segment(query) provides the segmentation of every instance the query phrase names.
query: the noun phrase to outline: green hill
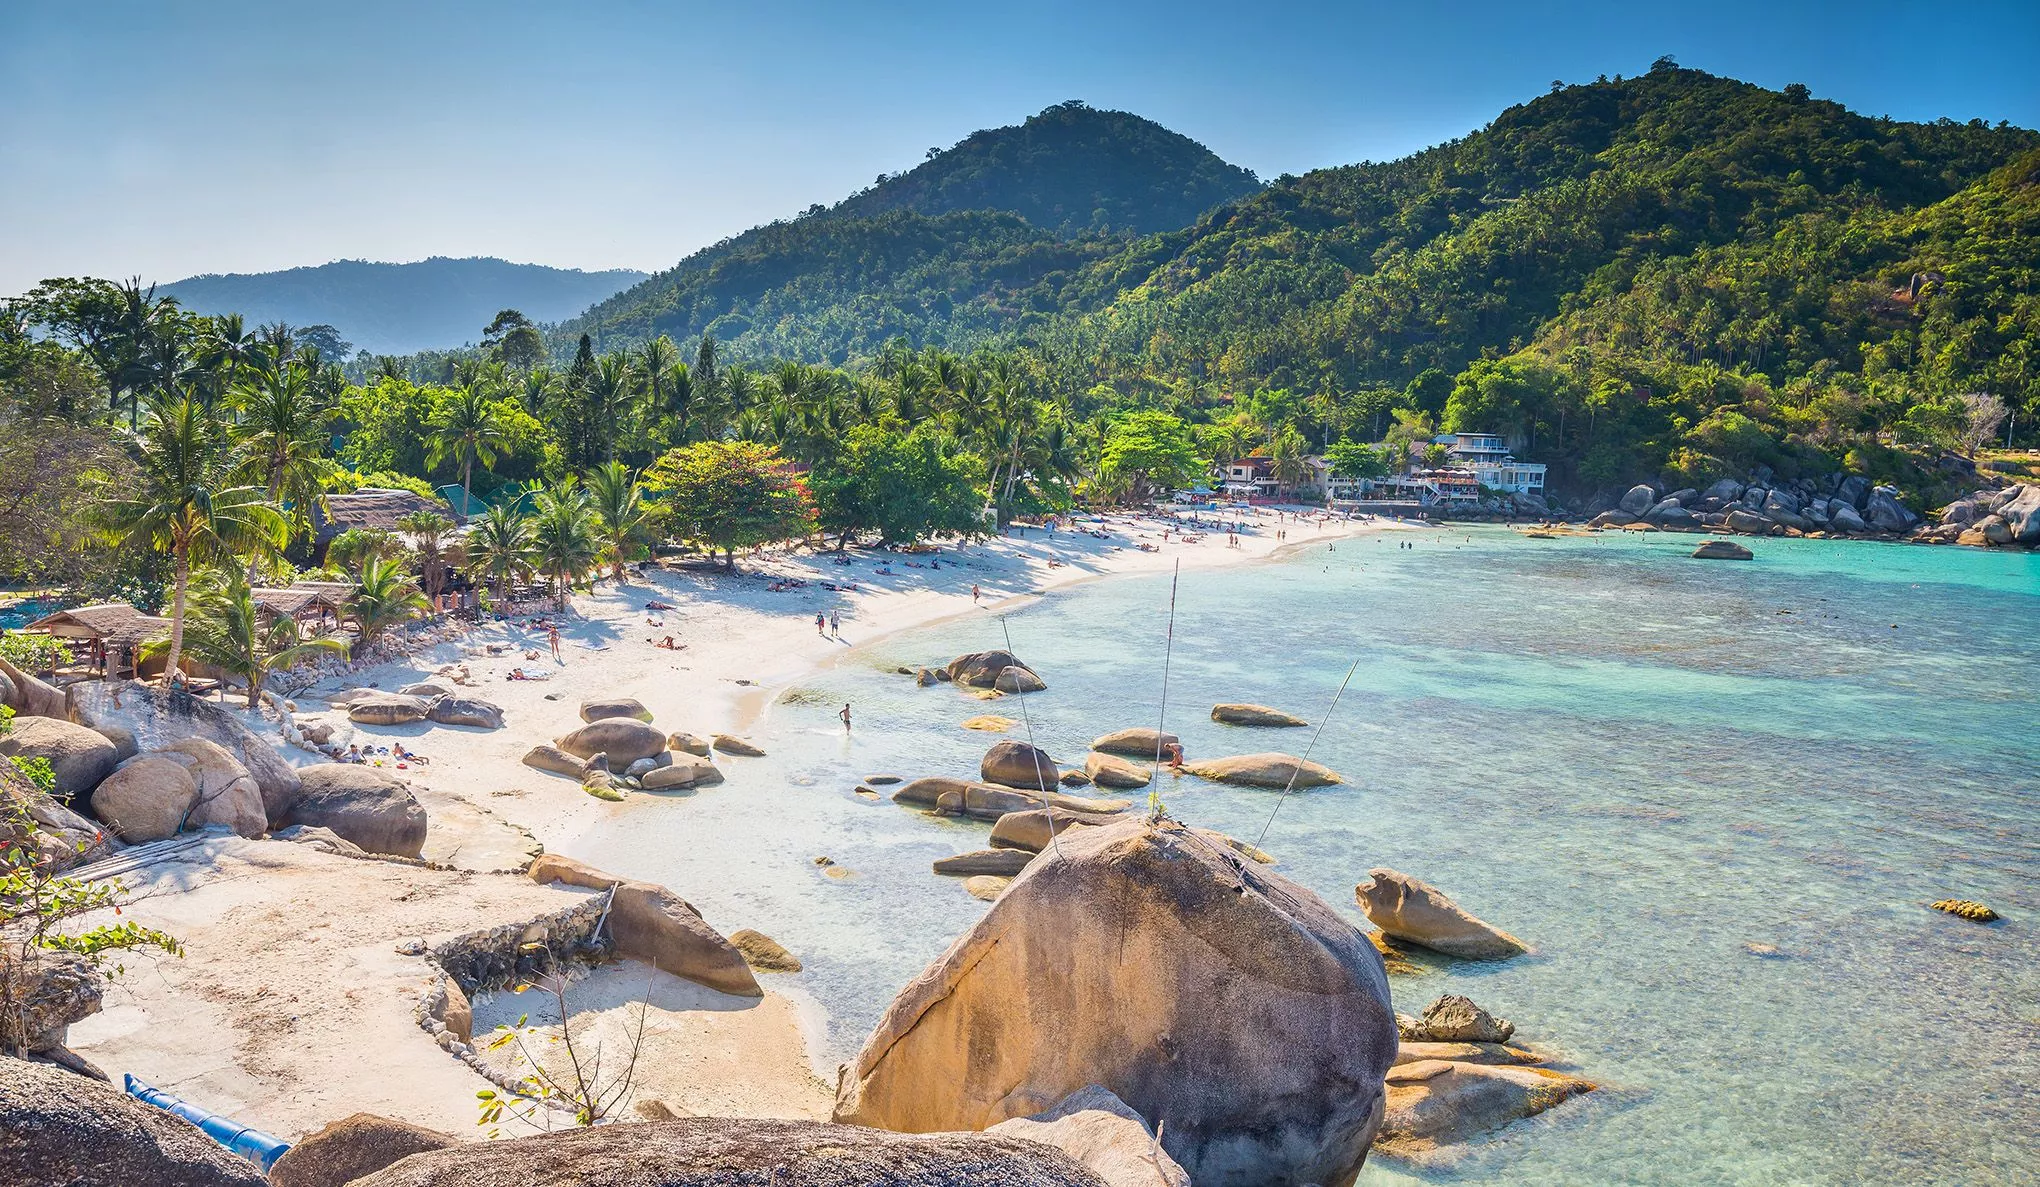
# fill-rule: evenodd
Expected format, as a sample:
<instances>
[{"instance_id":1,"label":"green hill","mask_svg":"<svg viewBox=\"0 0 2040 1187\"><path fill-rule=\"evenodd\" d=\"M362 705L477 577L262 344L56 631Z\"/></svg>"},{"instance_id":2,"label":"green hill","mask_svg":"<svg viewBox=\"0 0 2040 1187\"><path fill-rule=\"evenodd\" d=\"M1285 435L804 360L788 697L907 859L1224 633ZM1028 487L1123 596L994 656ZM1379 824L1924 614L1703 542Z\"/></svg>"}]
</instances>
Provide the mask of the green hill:
<instances>
[{"instance_id":1,"label":"green hill","mask_svg":"<svg viewBox=\"0 0 2040 1187\"><path fill-rule=\"evenodd\" d=\"M1139 233L1183 226L1214 205L1257 191L1259 182L1195 142L1139 117L1070 103L1053 107L1017 126L979 132L909 171L886 178L835 206L764 226L703 250L561 326L554 344L566 351L581 332L595 334L607 345L641 341L662 333L681 339L712 333L740 355L838 362L870 354L893 337L958 346L1026 329L1063 307L1060 288L1078 268L1111 255Z\"/></svg>"},{"instance_id":2,"label":"green hill","mask_svg":"<svg viewBox=\"0 0 2040 1187\"><path fill-rule=\"evenodd\" d=\"M344 261L267 273L200 275L160 286L159 295L175 296L186 309L208 314L240 312L250 325L279 321L295 325L330 324L355 345L377 354L405 354L474 342L498 311L514 307L540 323L561 320L645 277L643 273L624 270L590 272L514 263L487 257L459 259L435 257L408 264Z\"/></svg>"}]
</instances>

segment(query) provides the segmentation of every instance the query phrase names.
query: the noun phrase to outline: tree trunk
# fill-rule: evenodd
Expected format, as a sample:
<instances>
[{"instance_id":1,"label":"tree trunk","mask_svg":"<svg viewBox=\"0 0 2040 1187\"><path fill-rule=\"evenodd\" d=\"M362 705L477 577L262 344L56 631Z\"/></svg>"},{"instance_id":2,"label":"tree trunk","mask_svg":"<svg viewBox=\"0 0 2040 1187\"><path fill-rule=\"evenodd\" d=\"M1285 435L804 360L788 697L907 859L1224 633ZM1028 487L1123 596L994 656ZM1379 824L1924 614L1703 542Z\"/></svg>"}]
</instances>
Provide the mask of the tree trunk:
<instances>
[{"instance_id":1,"label":"tree trunk","mask_svg":"<svg viewBox=\"0 0 2040 1187\"><path fill-rule=\"evenodd\" d=\"M170 688L180 662L185 621L186 601L190 569L188 545L179 545L174 550L175 575L170 646L163 678L163 686L166 690Z\"/></svg>"},{"instance_id":2,"label":"tree trunk","mask_svg":"<svg viewBox=\"0 0 2040 1187\"><path fill-rule=\"evenodd\" d=\"M463 480L462 484L463 504L458 512L464 517L468 515L472 501L470 481L473 457L470 453L463 462Z\"/></svg>"}]
</instances>

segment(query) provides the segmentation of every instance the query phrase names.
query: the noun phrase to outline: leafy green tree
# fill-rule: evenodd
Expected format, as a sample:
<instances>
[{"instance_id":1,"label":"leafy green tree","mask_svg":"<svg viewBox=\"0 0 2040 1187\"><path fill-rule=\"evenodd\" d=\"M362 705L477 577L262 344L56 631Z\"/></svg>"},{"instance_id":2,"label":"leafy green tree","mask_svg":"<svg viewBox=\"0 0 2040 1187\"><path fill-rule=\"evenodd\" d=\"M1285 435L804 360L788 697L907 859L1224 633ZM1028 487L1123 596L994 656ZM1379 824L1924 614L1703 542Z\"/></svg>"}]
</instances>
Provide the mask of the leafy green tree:
<instances>
[{"instance_id":1,"label":"leafy green tree","mask_svg":"<svg viewBox=\"0 0 2040 1187\"><path fill-rule=\"evenodd\" d=\"M242 460L237 476L245 482L265 482L268 502L288 509L294 532L309 529L314 509L324 505L324 485L337 468L328 455L333 409L307 381L307 369L295 364L260 370L249 384L234 391Z\"/></svg>"},{"instance_id":2,"label":"leafy green tree","mask_svg":"<svg viewBox=\"0 0 2040 1187\"><path fill-rule=\"evenodd\" d=\"M1113 423L1105 438L1100 460L1100 472L1109 478L1126 480L1136 501L1146 501L1154 492L1188 485L1207 472L1204 463L1198 458L1188 430L1180 416L1151 410L1128 413Z\"/></svg>"},{"instance_id":3,"label":"leafy green tree","mask_svg":"<svg viewBox=\"0 0 2040 1187\"><path fill-rule=\"evenodd\" d=\"M348 573L359 573L371 560L396 561L405 558L408 553L407 545L396 533L376 528L352 528L335 535L327 545L325 559L327 564Z\"/></svg>"},{"instance_id":4,"label":"leafy green tree","mask_svg":"<svg viewBox=\"0 0 2040 1187\"><path fill-rule=\"evenodd\" d=\"M167 553L173 570L170 638L163 681L167 688L181 660L191 573L194 565L229 558L240 552L281 551L288 537L284 519L260 487L233 484L239 460L227 442L224 426L193 399L181 398L152 403L134 442L135 473L130 487L110 498L99 509L106 523L127 545Z\"/></svg>"},{"instance_id":5,"label":"leafy green tree","mask_svg":"<svg viewBox=\"0 0 2040 1187\"><path fill-rule=\"evenodd\" d=\"M813 501L805 484L773 447L752 442L703 441L676 448L661 456L645 474L645 487L661 497L660 508L665 526L673 533L724 553L726 568L734 568L734 550L806 535L813 527Z\"/></svg>"},{"instance_id":6,"label":"leafy green tree","mask_svg":"<svg viewBox=\"0 0 2040 1187\"><path fill-rule=\"evenodd\" d=\"M818 527L837 536L839 551L857 531L877 531L885 544L907 544L937 533L968 533L983 530L984 493L975 483L983 465L976 457L958 450L953 440L928 423L905 433L891 425L861 424L848 430L841 451L810 475Z\"/></svg>"},{"instance_id":7,"label":"leafy green tree","mask_svg":"<svg viewBox=\"0 0 2040 1187\"><path fill-rule=\"evenodd\" d=\"M433 433L426 457L426 465L435 466L450 458L459 463L464 504L472 503L472 470L477 463L486 467L494 464L507 436L502 409L480 385L472 382L441 398L436 404L429 425Z\"/></svg>"},{"instance_id":8,"label":"leafy green tree","mask_svg":"<svg viewBox=\"0 0 2040 1187\"><path fill-rule=\"evenodd\" d=\"M590 494L571 475L554 486L543 489L537 496L531 524L532 555L538 572L546 576L554 591L558 610L565 611L570 590L597 566L602 543Z\"/></svg>"},{"instance_id":9,"label":"leafy green tree","mask_svg":"<svg viewBox=\"0 0 2040 1187\"><path fill-rule=\"evenodd\" d=\"M216 570L196 593L184 641L186 652L201 662L244 680L249 710L257 708L264 685L270 677L319 654L345 653L347 642L334 636L304 639L296 621L288 615L275 615L266 623L246 581L236 570ZM143 648L146 655L155 649L155 644Z\"/></svg>"},{"instance_id":10,"label":"leafy green tree","mask_svg":"<svg viewBox=\"0 0 2040 1187\"><path fill-rule=\"evenodd\" d=\"M482 349L510 367L522 372L529 372L545 361L546 353L543 337L537 326L518 310L508 309L499 312L484 331L480 345Z\"/></svg>"},{"instance_id":11,"label":"leafy green tree","mask_svg":"<svg viewBox=\"0 0 2040 1187\"><path fill-rule=\"evenodd\" d=\"M1390 466L1382 451L1370 445L1347 442L1336 442L1325 451L1325 458L1334 476L1349 479L1377 479L1389 476Z\"/></svg>"}]
</instances>

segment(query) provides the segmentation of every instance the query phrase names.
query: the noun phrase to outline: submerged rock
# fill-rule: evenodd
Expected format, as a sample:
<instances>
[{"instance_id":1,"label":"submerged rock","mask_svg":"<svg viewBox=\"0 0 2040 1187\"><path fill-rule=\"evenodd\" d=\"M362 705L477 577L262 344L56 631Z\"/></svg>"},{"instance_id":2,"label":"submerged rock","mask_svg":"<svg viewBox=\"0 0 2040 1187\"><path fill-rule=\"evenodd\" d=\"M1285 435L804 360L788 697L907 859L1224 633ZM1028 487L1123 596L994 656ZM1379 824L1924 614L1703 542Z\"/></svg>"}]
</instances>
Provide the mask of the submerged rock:
<instances>
[{"instance_id":1,"label":"submerged rock","mask_svg":"<svg viewBox=\"0 0 2040 1187\"><path fill-rule=\"evenodd\" d=\"M1013 879L1009 877L993 875L975 875L964 879L964 889L973 897L985 901L996 901L1012 883Z\"/></svg>"},{"instance_id":2,"label":"submerged rock","mask_svg":"<svg viewBox=\"0 0 2040 1187\"><path fill-rule=\"evenodd\" d=\"M1183 765L1186 772L1212 781L1238 785L1280 789L1286 787L1307 788L1338 784L1343 780L1337 773L1317 763L1280 753L1268 752L1254 754L1206 759Z\"/></svg>"},{"instance_id":3,"label":"submerged rock","mask_svg":"<svg viewBox=\"0 0 2040 1187\"><path fill-rule=\"evenodd\" d=\"M1508 1020L1496 1017L1470 999L1460 995L1448 994L1434 999L1417 1019L1398 1014L1397 1023L1400 1039L1405 1042L1506 1043L1514 1034L1514 1026Z\"/></svg>"},{"instance_id":4,"label":"submerged rock","mask_svg":"<svg viewBox=\"0 0 2040 1187\"><path fill-rule=\"evenodd\" d=\"M1355 888L1356 901L1369 920L1391 937L1464 959L1499 961L1528 951L1527 944L1464 910L1443 892L1418 879L1387 868L1370 869L1370 879Z\"/></svg>"},{"instance_id":5,"label":"submerged rock","mask_svg":"<svg viewBox=\"0 0 2040 1187\"><path fill-rule=\"evenodd\" d=\"M1285 712L1262 705L1246 703L1222 703L1214 706L1211 711L1211 719L1216 722L1244 726L1288 728L1308 726L1308 722Z\"/></svg>"},{"instance_id":6,"label":"submerged rock","mask_svg":"<svg viewBox=\"0 0 2040 1187\"><path fill-rule=\"evenodd\" d=\"M1402 1065L1387 1073L1387 1106L1375 1147L1391 1156L1420 1157L1440 1148L1471 1141L1546 1110L1574 1096L1594 1090L1592 1082L1537 1067L1485 1065L1427 1060Z\"/></svg>"},{"instance_id":7,"label":"submerged rock","mask_svg":"<svg viewBox=\"0 0 2040 1187\"><path fill-rule=\"evenodd\" d=\"M1002 732L1019 723L1015 720L996 715L986 715L972 716L961 723L961 728L986 732Z\"/></svg>"},{"instance_id":8,"label":"submerged rock","mask_svg":"<svg viewBox=\"0 0 2040 1187\"><path fill-rule=\"evenodd\" d=\"M1396 1043L1386 977L1371 944L1311 891L1261 869L1246 867L1178 824L1124 820L1071 835L1027 867L979 922L896 998L839 1082L836 1118L905 1131L972 1130L1050 1109L1087 1085L1101 1085L1143 1116L1166 1119L1162 1145L1196 1182L1349 1184L1363 1162L1382 1109L1381 1079L1393 1062Z\"/></svg>"},{"instance_id":9,"label":"submerged rock","mask_svg":"<svg viewBox=\"0 0 2040 1187\"><path fill-rule=\"evenodd\" d=\"M1145 727L1132 727L1111 732L1092 740L1091 749L1103 753L1135 758L1144 758L1152 762L1163 747L1179 744L1180 740L1177 735Z\"/></svg>"},{"instance_id":10,"label":"submerged rock","mask_svg":"<svg viewBox=\"0 0 2040 1187\"><path fill-rule=\"evenodd\" d=\"M749 928L736 930L728 939L753 969L766 972L795 973L802 971L802 962L782 945L760 932Z\"/></svg>"},{"instance_id":11,"label":"submerged rock","mask_svg":"<svg viewBox=\"0 0 2040 1187\"><path fill-rule=\"evenodd\" d=\"M1753 559L1753 554L1749 548L1733 541L1716 539L1703 542L1690 554L1693 559L1747 560Z\"/></svg>"},{"instance_id":12,"label":"submerged rock","mask_svg":"<svg viewBox=\"0 0 2040 1187\"><path fill-rule=\"evenodd\" d=\"M1997 920L2000 916L1991 908L1982 903L1972 900L1943 899L1932 903L1933 909L1974 922L1985 923Z\"/></svg>"}]
</instances>

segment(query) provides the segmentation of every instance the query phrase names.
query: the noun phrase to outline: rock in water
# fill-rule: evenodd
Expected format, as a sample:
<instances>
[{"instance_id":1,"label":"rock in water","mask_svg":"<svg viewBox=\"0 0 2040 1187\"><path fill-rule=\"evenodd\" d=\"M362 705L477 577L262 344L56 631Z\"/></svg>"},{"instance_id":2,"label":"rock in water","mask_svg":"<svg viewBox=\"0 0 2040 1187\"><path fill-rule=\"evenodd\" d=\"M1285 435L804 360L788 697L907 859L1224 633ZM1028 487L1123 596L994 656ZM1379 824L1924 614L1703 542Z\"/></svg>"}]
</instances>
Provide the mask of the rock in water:
<instances>
[{"instance_id":1,"label":"rock in water","mask_svg":"<svg viewBox=\"0 0 2040 1187\"><path fill-rule=\"evenodd\" d=\"M1121 821L1068 834L1028 866L980 921L896 998L838 1084L836 1119L906 1131L972 1130L1049 1109L1083 1087L1099 1084L1143 1116L1165 1119L1164 1147L1196 1182L1350 1184L1363 1161L1382 1109L1381 1080L1395 1057L1396 1037L1386 976L1371 943L1311 891L1257 867L1241 871L1224 850L1180 825Z\"/></svg>"},{"instance_id":2,"label":"rock in water","mask_svg":"<svg viewBox=\"0 0 2040 1187\"><path fill-rule=\"evenodd\" d=\"M938 859L933 864L933 870L937 875L956 876L988 875L1009 877L1016 876L1033 858L1033 853L1023 850L994 848Z\"/></svg>"},{"instance_id":3,"label":"rock in water","mask_svg":"<svg viewBox=\"0 0 2040 1187\"><path fill-rule=\"evenodd\" d=\"M1516 1121L1533 1116L1573 1096L1593 1090L1595 1085L1585 1080L1537 1067L1491 1066L1433 1060L1409 1063L1395 1069L1388 1075L1386 1112L1376 1144L1378 1149L1395 1156L1420 1157L1445 1146L1463 1143L1499 1130Z\"/></svg>"},{"instance_id":4,"label":"rock in water","mask_svg":"<svg viewBox=\"0 0 2040 1187\"><path fill-rule=\"evenodd\" d=\"M556 740L561 750L585 759L605 755L612 770L622 770L638 759L652 757L667 750L667 734L645 722L630 718L609 718L587 724Z\"/></svg>"},{"instance_id":5,"label":"rock in water","mask_svg":"<svg viewBox=\"0 0 2040 1187\"><path fill-rule=\"evenodd\" d=\"M266 1179L251 1163L236 1157L182 1118L147 1105L95 1079L23 1060L0 1057L0 1182L24 1185L59 1184L76 1187L265 1187Z\"/></svg>"},{"instance_id":6,"label":"rock in water","mask_svg":"<svg viewBox=\"0 0 2040 1187\"><path fill-rule=\"evenodd\" d=\"M1287 727L1307 727L1309 723L1303 719L1267 706L1247 703L1224 703L1213 706L1210 717L1215 722L1245 726L1289 728Z\"/></svg>"},{"instance_id":7,"label":"rock in water","mask_svg":"<svg viewBox=\"0 0 2040 1187\"><path fill-rule=\"evenodd\" d=\"M1094 739L1090 748L1099 752L1154 761L1163 746L1178 744L1180 740L1175 734L1144 727L1134 727L1111 732Z\"/></svg>"},{"instance_id":8,"label":"rock in water","mask_svg":"<svg viewBox=\"0 0 2040 1187\"><path fill-rule=\"evenodd\" d=\"M598 890L615 889L609 926L618 953L655 965L658 969L730 995L761 997L763 993L743 956L729 941L704 922L692 906L664 886L618 878L570 858L550 853L539 856L527 872L532 881L542 884L555 881Z\"/></svg>"},{"instance_id":9,"label":"rock in water","mask_svg":"<svg viewBox=\"0 0 2040 1187\"><path fill-rule=\"evenodd\" d=\"M692 755L673 754L671 762L648 771L641 776L642 786L647 791L665 790L717 785L724 781L724 774L712 761Z\"/></svg>"},{"instance_id":10,"label":"rock in water","mask_svg":"<svg viewBox=\"0 0 2040 1187\"><path fill-rule=\"evenodd\" d=\"M965 879L964 888L973 897L985 901L996 901L1012 883L1011 877L992 875L974 875Z\"/></svg>"},{"instance_id":11,"label":"rock in water","mask_svg":"<svg viewBox=\"0 0 2040 1187\"><path fill-rule=\"evenodd\" d=\"M460 1143L449 1135L404 1122L366 1113L357 1113L327 1125L292 1145L270 1170L270 1187L340 1187L383 1169L413 1154L449 1148Z\"/></svg>"},{"instance_id":12,"label":"rock in water","mask_svg":"<svg viewBox=\"0 0 2040 1187\"><path fill-rule=\"evenodd\" d=\"M1048 1111L1026 1118L1016 1118L992 1126L987 1133L1026 1139L1055 1147L1091 1168L1110 1187L1191 1187L1189 1176L1159 1146L1145 1120L1105 1088L1093 1084L1067 1098Z\"/></svg>"},{"instance_id":13,"label":"rock in water","mask_svg":"<svg viewBox=\"0 0 2040 1187\"><path fill-rule=\"evenodd\" d=\"M289 812L289 823L329 829L344 839L370 853L415 857L421 855L427 831L427 813L412 795L405 780L383 769L356 764L325 763L302 768L304 794Z\"/></svg>"},{"instance_id":14,"label":"rock in water","mask_svg":"<svg viewBox=\"0 0 2040 1187\"><path fill-rule=\"evenodd\" d=\"M995 679L993 686L996 691L1008 694L1021 694L1045 690L1045 685L1038 676L1026 668L1017 666L1009 666L1001 671Z\"/></svg>"},{"instance_id":15,"label":"rock in water","mask_svg":"<svg viewBox=\"0 0 2040 1187\"><path fill-rule=\"evenodd\" d=\"M1039 683L1039 677L1009 652L1002 650L993 650L960 656L950 662L944 670L952 682L972 688L993 689L1001 675L1007 668L1018 668Z\"/></svg>"},{"instance_id":16,"label":"rock in water","mask_svg":"<svg viewBox=\"0 0 2040 1187\"><path fill-rule=\"evenodd\" d=\"M1093 751L1086 758L1084 772L1093 783L1103 788L1126 789L1146 787L1152 779L1152 773L1149 767L1100 751Z\"/></svg>"},{"instance_id":17,"label":"rock in water","mask_svg":"<svg viewBox=\"0 0 2040 1187\"><path fill-rule=\"evenodd\" d=\"M1046 791L1055 789L1059 784L1060 773L1056 765L1045 752L1028 743L1008 740L995 743L981 760L981 776L984 781L1012 787Z\"/></svg>"},{"instance_id":18,"label":"rock in water","mask_svg":"<svg viewBox=\"0 0 2040 1187\"><path fill-rule=\"evenodd\" d=\"M971 717L960 723L962 728L986 732L1002 732L1019 723L1013 719L988 714Z\"/></svg>"},{"instance_id":19,"label":"rock in water","mask_svg":"<svg viewBox=\"0 0 2040 1187\"><path fill-rule=\"evenodd\" d=\"M588 770L585 759L569 754L552 744L541 744L532 748L522 759L523 764L539 770L561 774L578 779Z\"/></svg>"},{"instance_id":20,"label":"rock in water","mask_svg":"<svg viewBox=\"0 0 2040 1187\"><path fill-rule=\"evenodd\" d=\"M1972 922L1985 923L1996 921L2000 916L1993 909L1982 903L1971 900L1946 899L1934 902L1930 905L1935 909Z\"/></svg>"},{"instance_id":21,"label":"rock in water","mask_svg":"<svg viewBox=\"0 0 2040 1187\"><path fill-rule=\"evenodd\" d=\"M1296 789L1333 785L1342 781L1338 774L1319 764L1280 753L1268 752L1248 755L1213 758L1185 764L1185 772L1213 781L1239 785L1279 789L1291 786L1292 773Z\"/></svg>"},{"instance_id":22,"label":"rock in water","mask_svg":"<svg viewBox=\"0 0 2040 1187\"><path fill-rule=\"evenodd\" d=\"M196 783L183 764L158 755L139 755L120 764L91 794L91 812L126 843L137 843L165 839L178 832L198 795Z\"/></svg>"},{"instance_id":23,"label":"rock in water","mask_svg":"<svg viewBox=\"0 0 2040 1187\"><path fill-rule=\"evenodd\" d=\"M772 1184L787 1187L1100 1187L1101 1180L1081 1163L1053 1147L1001 1135L951 1133L922 1136L813 1122L714 1118L681 1118L579 1129L513 1140L465 1143L456 1148L415 1155L349 1187L731 1187Z\"/></svg>"},{"instance_id":24,"label":"rock in water","mask_svg":"<svg viewBox=\"0 0 2040 1187\"><path fill-rule=\"evenodd\" d=\"M670 735L668 741L669 749L705 758L709 757L711 749L708 741L690 733L676 732Z\"/></svg>"},{"instance_id":25,"label":"rock in water","mask_svg":"<svg viewBox=\"0 0 2040 1187\"><path fill-rule=\"evenodd\" d=\"M43 758L49 761L55 777L55 794L63 796L88 794L112 772L118 760L116 745L92 729L64 720L40 717L15 717L10 732L0 735L0 757Z\"/></svg>"},{"instance_id":26,"label":"rock in water","mask_svg":"<svg viewBox=\"0 0 2040 1187\"><path fill-rule=\"evenodd\" d=\"M1356 900L1368 919L1389 936L1463 959L1480 960L1501 960L1529 951L1527 944L1461 909L1451 898L1423 881L1387 868L1370 869L1370 880L1356 886Z\"/></svg>"},{"instance_id":27,"label":"rock in water","mask_svg":"<svg viewBox=\"0 0 2040 1187\"><path fill-rule=\"evenodd\" d=\"M1100 826L1116 822L1114 817L1053 808L1010 812L997 818L990 835L990 844L996 848L1010 848L1034 853L1051 847L1051 838L1079 826Z\"/></svg>"},{"instance_id":28,"label":"rock in water","mask_svg":"<svg viewBox=\"0 0 2040 1187\"><path fill-rule=\"evenodd\" d=\"M1749 560L1754 558L1751 550L1737 542L1717 539L1705 541L1698 546L1690 556L1696 559Z\"/></svg>"},{"instance_id":29,"label":"rock in water","mask_svg":"<svg viewBox=\"0 0 2040 1187\"><path fill-rule=\"evenodd\" d=\"M1513 1036L1515 1027L1508 1020L1495 1017L1470 999L1460 995L1445 994L1432 1001L1419 1018L1411 1019L1404 1015L1396 1016L1400 1040L1408 1042L1457 1043L1505 1043Z\"/></svg>"},{"instance_id":30,"label":"rock in water","mask_svg":"<svg viewBox=\"0 0 2040 1187\"><path fill-rule=\"evenodd\" d=\"M778 942L758 931L746 928L737 930L730 935L729 940L753 969L770 972L795 973L802 971L802 962Z\"/></svg>"},{"instance_id":31,"label":"rock in water","mask_svg":"<svg viewBox=\"0 0 2040 1187\"><path fill-rule=\"evenodd\" d=\"M137 682L82 681L65 689L72 719L111 738L117 732L133 740L144 751L159 750L183 738L202 737L223 747L245 768L258 785L270 826L279 827L287 823L286 813L301 791L299 776L273 744L252 732L239 714L211 702Z\"/></svg>"},{"instance_id":32,"label":"rock in water","mask_svg":"<svg viewBox=\"0 0 2040 1187\"><path fill-rule=\"evenodd\" d=\"M711 739L713 749L724 754L743 757L765 757L765 751L749 741L729 734L717 733Z\"/></svg>"},{"instance_id":33,"label":"rock in water","mask_svg":"<svg viewBox=\"0 0 2040 1187\"><path fill-rule=\"evenodd\" d=\"M652 713L637 698L618 698L584 700L579 711L582 720L589 723L610 718L630 718L649 723L654 719Z\"/></svg>"}]
</instances>

